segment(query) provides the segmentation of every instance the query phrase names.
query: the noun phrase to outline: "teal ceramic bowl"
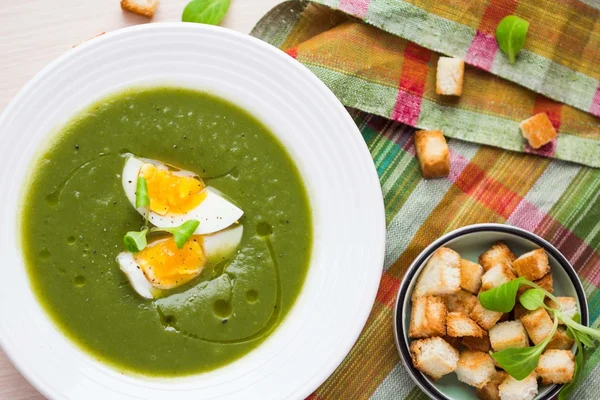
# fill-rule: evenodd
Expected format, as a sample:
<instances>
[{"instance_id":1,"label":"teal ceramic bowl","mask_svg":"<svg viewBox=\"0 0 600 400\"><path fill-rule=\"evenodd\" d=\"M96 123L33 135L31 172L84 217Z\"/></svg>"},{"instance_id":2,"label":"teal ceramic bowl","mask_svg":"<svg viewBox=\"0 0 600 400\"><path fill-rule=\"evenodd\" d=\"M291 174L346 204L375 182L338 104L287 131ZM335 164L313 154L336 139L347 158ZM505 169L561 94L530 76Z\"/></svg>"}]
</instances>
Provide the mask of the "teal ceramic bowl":
<instances>
[{"instance_id":1,"label":"teal ceramic bowl","mask_svg":"<svg viewBox=\"0 0 600 400\"><path fill-rule=\"evenodd\" d=\"M476 262L480 254L499 241L505 242L517 256L538 248L543 248L548 255L554 282L554 295L575 297L578 301L582 324L589 325L588 305L582 285L574 269L565 257L551 244L537 235L516 227L499 224L475 224L458 229L439 238L420 253L411 265L405 275L399 289L394 316L394 325L396 344L405 368L415 382L431 399L442 400L477 400L474 388L458 381L456 374L449 374L436 381L431 379L413 367L409 349L411 341L408 337L411 309L411 294L420 273L433 253L440 247L448 247L458 252L463 258ZM539 392L536 400L550 399L560 391L562 385L539 385Z\"/></svg>"}]
</instances>

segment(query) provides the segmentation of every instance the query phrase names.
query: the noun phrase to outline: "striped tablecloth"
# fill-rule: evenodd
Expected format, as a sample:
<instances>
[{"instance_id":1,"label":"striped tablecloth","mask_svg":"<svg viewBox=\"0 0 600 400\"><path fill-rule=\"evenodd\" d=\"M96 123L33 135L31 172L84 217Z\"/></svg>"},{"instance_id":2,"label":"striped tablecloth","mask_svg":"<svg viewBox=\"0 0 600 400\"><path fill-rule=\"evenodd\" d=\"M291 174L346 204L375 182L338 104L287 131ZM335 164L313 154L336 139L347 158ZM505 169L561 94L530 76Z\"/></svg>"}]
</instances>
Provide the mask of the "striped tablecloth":
<instances>
[{"instance_id":1,"label":"striped tablecloth","mask_svg":"<svg viewBox=\"0 0 600 400\"><path fill-rule=\"evenodd\" d=\"M395 295L406 268L421 250L439 236L458 227L479 222L495 222L516 225L539 234L555 245L576 267L588 295L591 322L596 327L600 321L600 179L600 156L600 7L595 0L369 0L317 0L313 2L293 1L281 4L262 19L252 34L286 51L320 77L349 109L371 152L383 189L387 223L387 243L384 270L376 302L359 340L341 366L310 398L315 399L407 399L426 398L405 373L395 347L392 323ZM415 154L413 136L414 128L441 129L450 140L452 172L446 179L422 180ZM493 34L499 20L513 13L531 22L526 44L513 66L498 49ZM463 58L466 62L464 94L458 99L435 95L435 69L440 53ZM536 151L526 146L519 131L518 122L539 112L546 112L559 134L558 139ZM600 398L600 348L588 350L588 359L574 399L595 399Z\"/></svg>"}]
</instances>

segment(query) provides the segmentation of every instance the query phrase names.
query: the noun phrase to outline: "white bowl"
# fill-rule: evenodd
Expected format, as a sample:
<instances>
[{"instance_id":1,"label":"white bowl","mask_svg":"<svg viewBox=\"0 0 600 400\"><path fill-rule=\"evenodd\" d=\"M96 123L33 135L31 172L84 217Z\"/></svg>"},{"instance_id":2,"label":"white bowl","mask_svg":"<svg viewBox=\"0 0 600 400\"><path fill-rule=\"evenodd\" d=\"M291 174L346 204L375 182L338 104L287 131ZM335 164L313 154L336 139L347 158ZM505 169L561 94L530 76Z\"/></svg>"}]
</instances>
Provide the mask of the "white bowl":
<instances>
[{"instance_id":1,"label":"white bowl","mask_svg":"<svg viewBox=\"0 0 600 400\"><path fill-rule=\"evenodd\" d=\"M25 86L0 117L0 136L4 145L0 150L0 250L4 285L0 293L0 343L14 364L37 389L50 399L161 399L300 399L310 394L330 375L348 353L363 327L375 298L383 265L385 234L385 222L381 189L369 152L351 117L326 86L300 64L279 50L254 38L221 28L197 24L168 23L143 25L110 33L77 47L48 66ZM225 98L249 111L270 128L286 147L295 161L307 186L313 211L314 245L309 271L300 296L287 317L271 337L248 355L229 365L208 373L173 379L154 379L126 374L98 362L79 349L57 329L33 296L20 250L19 219L24 179L41 146L54 131L85 106L108 94L132 86L151 86L173 85L206 91Z\"/></svg>"}]
</instances>

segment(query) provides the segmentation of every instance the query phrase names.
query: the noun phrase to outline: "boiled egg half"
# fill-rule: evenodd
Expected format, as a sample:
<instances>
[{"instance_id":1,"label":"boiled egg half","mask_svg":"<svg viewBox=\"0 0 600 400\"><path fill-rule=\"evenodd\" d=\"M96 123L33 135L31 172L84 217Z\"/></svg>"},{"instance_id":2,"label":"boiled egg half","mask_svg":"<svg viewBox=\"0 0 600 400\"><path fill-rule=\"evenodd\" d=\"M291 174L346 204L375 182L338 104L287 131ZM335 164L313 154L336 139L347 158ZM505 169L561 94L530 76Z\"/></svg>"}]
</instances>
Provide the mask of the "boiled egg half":
<instances>
[{"instance_id":1,"label":"boiled egg half","mask_svg":"<svg viewBox=\"0 0 600 400\"><path fill-rule=\"evenodd\" d=\"M238 225L210 235L192 235L182 248L178 249L173 238L160 239L149 243L147 247L137 253L123 252L117 256L117 261L130 282L134 290L143 297L150 299L158 297L162 291L175 288L189 282L200 274L205 267L210 264L214 265L230 257L234 253L242 238L243 230L243 225Z\"/></svg>"},{"instance_id":2,"label":"boiled egg half","mask_svg":"<svg viewBox=\"0 0 600 400\"><path fill-rule=\"evenodd\" d=\"M234 223L243 215L243 211L228 200L216 189L205 186L204 182L193 172L173 169L158 161L130 156L127 160L122 173L122 183L126 196L134 208L136 203L136 189L138 176L143 176L147 182L150 201L149 212L149 222L158 228L167 228L179 226L190 219L197 219L200 223L194 234L199 235L206 235L225 229ZM143 207L136 210L143 216L147 212Z\"/></svg>"}]
</instances>

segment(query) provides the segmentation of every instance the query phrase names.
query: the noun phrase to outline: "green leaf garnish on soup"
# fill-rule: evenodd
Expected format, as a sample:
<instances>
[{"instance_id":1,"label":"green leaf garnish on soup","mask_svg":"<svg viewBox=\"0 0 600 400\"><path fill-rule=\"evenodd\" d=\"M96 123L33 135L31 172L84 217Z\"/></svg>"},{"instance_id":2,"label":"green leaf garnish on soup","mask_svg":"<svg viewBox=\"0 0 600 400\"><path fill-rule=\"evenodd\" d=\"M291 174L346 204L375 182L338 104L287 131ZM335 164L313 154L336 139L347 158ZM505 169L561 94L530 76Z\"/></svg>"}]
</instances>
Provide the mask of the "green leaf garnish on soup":
<instances>
[{"instance_id":1,"label":"green leaf garnish on soup","mask_svg":"<svg viewBox=\"0 0 600 400\"><path fill-rule=\"evenodd\" d=\"M136 208L149 207L150 203L150 198L149 198L147 182L145 178L140 175L137 180L136 193Z\"/></svg>"},{"instance_id":2,"label":"green leaf garnish on soup","mask_svg":"<svg viewBox=\"0 0 600 400\"><path fill-rule=\"evenodd\" d=\"M228 10L230 5L230 0L192 0L185 8L182 15L182 21L186 22L205 23L203 24L217 25L222 21Z\"/></svg>"},{"instance_id":3,"label":"green leaf garnish on soup","mask_svg":"<svg viewBox=\"0 0 600 400\"><path fill-rule=\"evenodd\" d=\"M124 244L126 249L131 252L138 252L144 249L147 245L146 235L149 229L145 228L138 232L134 231L127 232L127 233L124 237Z\"/></svg>"},{"instance_id":4,"label":"green leaf garnish on soup","mask_svg":"<svg viewBox=\"0 0 600 400\"><path fill-rule=\"evenodd\" d=\"M515 64L517 53L524 47L527 32L529 26L529 22L517 16L512 15L504 18L501 21L498 25L496 31L496 39L500 48L508 57L511 64Z\"/></svg>"},{"instance_id":5,"label":"green leaf garnish on soup","mask_svg":"<svg viewBox=\"0 0 600 400\"><path fill-rule=\"evenodd\" d=\"M177 248L181 249L187 241L193 234L197 227L199 226L200 222L197 220L192 219L187 221L181 225L177 227L169 228L153 228L152 231L154 232L161 231L168 232L172 234L177 247Z\"/></svg>"}]
</instances>

